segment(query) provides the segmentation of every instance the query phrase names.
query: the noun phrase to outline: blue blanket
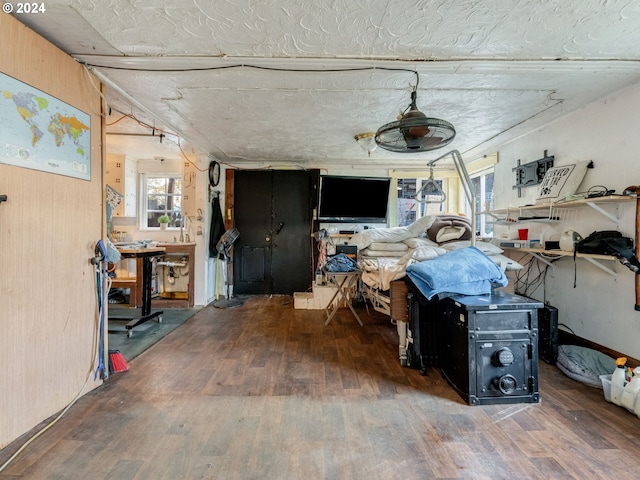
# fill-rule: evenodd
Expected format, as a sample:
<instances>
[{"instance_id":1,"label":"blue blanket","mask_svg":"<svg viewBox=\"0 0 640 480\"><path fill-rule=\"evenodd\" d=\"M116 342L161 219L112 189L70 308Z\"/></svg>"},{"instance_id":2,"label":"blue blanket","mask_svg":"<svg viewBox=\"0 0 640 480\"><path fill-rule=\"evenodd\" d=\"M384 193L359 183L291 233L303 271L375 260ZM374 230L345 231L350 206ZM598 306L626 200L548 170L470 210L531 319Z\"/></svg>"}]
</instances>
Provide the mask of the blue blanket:
<instances>
[{"instance_id":1,"label":"blue blanket","mask_svg":"<svg viewBox=\"0 0 640 480\"><path fill-rule=\"evenodd\" d=\"M473 295L491 294L493 287L503 287L507 285L508 281L503 271L481 251L475 247L469 247L452 251L433 259L412 264L406 270L407 275L424 295L429 300L436 295L442 293Z\"/></svg>"}]
</instances>

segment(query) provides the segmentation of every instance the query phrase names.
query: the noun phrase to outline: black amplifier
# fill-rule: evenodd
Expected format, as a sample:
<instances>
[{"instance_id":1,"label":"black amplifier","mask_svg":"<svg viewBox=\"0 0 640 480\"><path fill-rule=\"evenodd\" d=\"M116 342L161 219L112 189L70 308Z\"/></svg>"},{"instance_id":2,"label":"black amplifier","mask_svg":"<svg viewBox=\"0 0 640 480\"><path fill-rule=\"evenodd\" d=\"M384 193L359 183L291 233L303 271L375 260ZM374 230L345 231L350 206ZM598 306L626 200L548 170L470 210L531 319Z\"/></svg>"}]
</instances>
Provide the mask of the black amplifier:
<instances>
[{"instance_id":1,"label":"black amplifier","mask_svg":"<svg viewBox=\"0 0 640 480\"><path fill-rule=\"evenodd\" d=\"M441 341L440 329L441 325L439 310L439 304L437 300L430 301L425 298L409 279L407 298L408 313L407 334L406 366L419 369L424 376L428 366L439 366Z\"/></svg>"},{"instance_id":2,"label":"black amplifier","mask_svg":"<svg viewBox=\"0 0 640 480\"><path fill-rule=\"evenodd\" d=\"M558 355L558 308L548 305L538 310L539 339L538 341L539 359L553 365L556 364Z\"/></svg>"},{"instance_id":3,"label":"black amplifier","mask_svg":"<svg viewBox=\"0 0 640 480\"><path fill-rule=\"evenodd\" d=\"M538 310L544 304L528 298L503 292L491 295L470 296L458 295L442 299L440 307L443 346L440 361L443 376L454 389L471 405L518 403L539 403L538 378Z\"/></svg>"},{"instance_id":4,"label":"black amplifier","mask_svg":"<svg viewBox=\"0 0 640 480\"><path fill-rule=\"evenodd\" d=\"M340 244L336 245L336 254L344 253L345 254L354 260L358 259L357 258L357 246L355 245Z\"/></svg>"}]
</instances>

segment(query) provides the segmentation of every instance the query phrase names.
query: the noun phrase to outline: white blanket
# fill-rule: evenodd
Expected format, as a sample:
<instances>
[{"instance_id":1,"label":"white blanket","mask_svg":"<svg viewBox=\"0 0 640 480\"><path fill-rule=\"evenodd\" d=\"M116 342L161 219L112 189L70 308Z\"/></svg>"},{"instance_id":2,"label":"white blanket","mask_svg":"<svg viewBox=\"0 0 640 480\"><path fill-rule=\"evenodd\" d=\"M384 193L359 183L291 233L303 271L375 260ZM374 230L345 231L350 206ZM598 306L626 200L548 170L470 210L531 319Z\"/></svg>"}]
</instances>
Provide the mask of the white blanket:
<instances>
[{"instance_id":1,"label":"white blanket","mask_svg":"<svg viewBox=\"0 0 640 480\"><path fill-rule=\"evenodd\" d=\"M374 250L371 248L366 248L361 251L361 255L368 257L401 257L405 255L407 251L381 250ZM393 243L388 245L394 245Z\"/></svg>"},{"instance_id":2,"label":"white blanket","mask_svg":"<svg viewBox=\"0 0 640 480\"><path fill-rule=\"evenodd\" d=\"M377 242L373 242L368 246L369 250L380 251L406 252L410 248L407 244L403 242L395 243Z\"/></svg>"},{"instance_id":3,"label":"white blanket","mask_svg":"<svg viewBox=\"0 0 640 480\"><path fill-rule=\"evenodd\" d=\"M369 229L356 234L349 239L349 244L357 246L360 251L370 246L374 242L392 243L401 242L409 238L422 236L435 220L435 216L425 216L417 220L409 226L375 229Z\"/></svg>"},{"instance_id":4,"label":"white blanket","mask_svg":"<svg viewBox=\"0 0 640 480\"><path fill-rule=\"evenodd\" d=\"M470 246L470 242L461 242L457 245L449 244L444 248L425 245L412 249L400 256L396 255L402 252L369 252L381 254L377 256L359 256L359 266L363 272L362 281L370 287L384 291L388 290L392 281L402 278L406 275L406 268L414 263L433 259L452 251ZM482 251L503 271L521 270L523 266L516 261L496 252L503 252L500 248L486 242L478 242L477 248ZM370 249L364 249L363 254Z\"/></svg>"},{"instance_id":5,"label":"white blanket","mask_svg":"<svg viewBox=\"0 0 640 480\"><path fill-rule=\"evenodd\" d=\"M406 263L400 263L401 259L394 257L379 257L366 260L361 266L363 270L362 277L362 281L370 287L384 291L389 290L391 281L402 278L406 275Z\"/></svg>"},{"instance_id":6,"label":"white blanket","mask_svg":"<svg viewBox=\"0 0 640 480\"><path fill-rule=\"evenodd\" d=\"M392 281L402 278L406 275L406 268L414 262L418 262L435 258L448 252L440 247L425 246L412 249L399 258L387 255L375 257L360 257L359 266L363 272L362 277L362 281L370 287L385 291L389 289ZM395 252L385 252L388 253L397 253Z\"/></svg>"}]
</instances>

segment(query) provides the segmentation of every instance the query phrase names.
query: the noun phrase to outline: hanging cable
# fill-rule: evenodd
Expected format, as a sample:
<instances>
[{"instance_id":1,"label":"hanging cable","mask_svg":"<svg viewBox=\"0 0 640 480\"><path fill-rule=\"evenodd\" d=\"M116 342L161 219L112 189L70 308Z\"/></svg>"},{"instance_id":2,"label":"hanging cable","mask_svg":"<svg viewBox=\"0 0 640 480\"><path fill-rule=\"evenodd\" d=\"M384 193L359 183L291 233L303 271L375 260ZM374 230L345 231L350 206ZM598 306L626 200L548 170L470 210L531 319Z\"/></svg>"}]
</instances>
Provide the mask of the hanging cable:
<instances>
[{"instance_id":1,"label":"hanging cable","mask_svg":"<svg viewBox=\"0 0 640 480\"><path fill-rule=\"evenodd\" d=\"M338 69L299 69L280 67L271 67L247 64L242 63L238 64L206 67L174 68L168 69L123 67L93 64L86 62L81 62L81 64L87 67L116 70L167 73L173 73L207 71L241 68L248 68L271 71L310 73L340 73L375 70L388 71L396 71L414 73L417 79L415 89L417 89L419 82L419 74L415 69L405 68L379 67L381 66L367 67L337 68Z\"/></svg>"}]
</instances>

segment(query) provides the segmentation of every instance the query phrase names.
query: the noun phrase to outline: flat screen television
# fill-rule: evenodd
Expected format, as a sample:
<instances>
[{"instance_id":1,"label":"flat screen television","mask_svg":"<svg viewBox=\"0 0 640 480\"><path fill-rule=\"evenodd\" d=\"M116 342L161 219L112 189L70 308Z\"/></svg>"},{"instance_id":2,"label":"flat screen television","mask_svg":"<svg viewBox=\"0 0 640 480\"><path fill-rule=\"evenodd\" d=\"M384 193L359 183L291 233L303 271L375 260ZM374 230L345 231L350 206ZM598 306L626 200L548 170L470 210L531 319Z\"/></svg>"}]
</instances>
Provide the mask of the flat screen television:
<instances>
[{"instance_id":1,"label":"flat screen television","mask_svg":"<svg viewBox=\"0 0 640 480\"><path fill-rule=\"evenodd\" d=\"M387 223L389 191L391 180L385 177L357 177L326 175L321 175L320 180L318 214L318 220L322 222L349 223Z\"/></svg>"}]
</instances>

